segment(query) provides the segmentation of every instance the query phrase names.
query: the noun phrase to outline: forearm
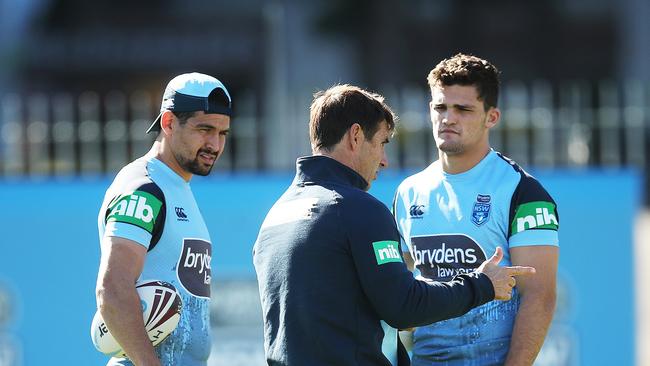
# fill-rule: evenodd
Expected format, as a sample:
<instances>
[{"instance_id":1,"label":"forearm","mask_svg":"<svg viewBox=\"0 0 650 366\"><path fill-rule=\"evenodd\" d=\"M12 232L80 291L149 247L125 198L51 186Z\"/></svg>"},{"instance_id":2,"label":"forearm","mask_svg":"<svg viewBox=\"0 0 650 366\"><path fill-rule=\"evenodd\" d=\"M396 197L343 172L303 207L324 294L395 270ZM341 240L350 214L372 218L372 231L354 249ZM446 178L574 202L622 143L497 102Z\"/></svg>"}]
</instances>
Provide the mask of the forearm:
<instances>
[{"instance_id":1,"label":"forearm","mask_svg":"<svg viewBox=\"0 0 650 366\"><path fill-rule=\"evenodd\" d=\"M114 337L124 350L131 361L138 366L159 366L160 363L155 353L152 345L145 331L140 300L134 287L126 286L121 286L109 285L98 288L97 295L97 301L99 310L107 326Z\"/></svg>"},{"instance_id":2,"label":"forearm","mask_svg":"<svg viewBox=\"0 0 650 366\"><path fill-rule=\"evenodd\" d=\"M421 281L410 278L411 283L409 291L404 295L395 297L393 304L393 317L383 317L390 324L389 319L393 319L397 323L395 327L403 329L416 326L420 326L460 316L475 307L483 304L494 299L494 293L489 279L485 275L473 274L459 276L448 282Z\"/></svg>"},{"instance_id":3,"label":"forearm","mask_svg":"<svg viewBox=\"0 0 650 366\"><path fill-rule=\"evenodd\" d=\"M515 322L512 335L510 348L505 365L508 366L523 366L532 365L536 358L543 344L551 321L553 316L555 305L555 293L545 295L541 293L537 294L532 293L522 296L519 310Z\"/></svg>"}]
</instances>

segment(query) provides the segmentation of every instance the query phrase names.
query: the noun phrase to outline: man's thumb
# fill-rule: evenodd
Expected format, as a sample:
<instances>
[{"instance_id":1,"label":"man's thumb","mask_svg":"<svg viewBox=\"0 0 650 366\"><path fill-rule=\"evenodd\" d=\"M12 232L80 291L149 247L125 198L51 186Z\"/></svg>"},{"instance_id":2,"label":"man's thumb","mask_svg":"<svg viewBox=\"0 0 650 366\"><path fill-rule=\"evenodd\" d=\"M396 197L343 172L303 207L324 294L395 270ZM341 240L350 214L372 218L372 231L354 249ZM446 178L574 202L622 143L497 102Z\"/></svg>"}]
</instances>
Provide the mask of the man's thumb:
<instances>
[{"instance_id":1,"label":"man's thumb","mask_svg":"<svg viewBox=\"0 0 650 366\"><path fill-rule=\"evenodd\" d=\"M503 256L503 251L501 247L497 247L494 253L490 259L488 261L496 265L502 260Z\"/></svg>"}]
</instances>

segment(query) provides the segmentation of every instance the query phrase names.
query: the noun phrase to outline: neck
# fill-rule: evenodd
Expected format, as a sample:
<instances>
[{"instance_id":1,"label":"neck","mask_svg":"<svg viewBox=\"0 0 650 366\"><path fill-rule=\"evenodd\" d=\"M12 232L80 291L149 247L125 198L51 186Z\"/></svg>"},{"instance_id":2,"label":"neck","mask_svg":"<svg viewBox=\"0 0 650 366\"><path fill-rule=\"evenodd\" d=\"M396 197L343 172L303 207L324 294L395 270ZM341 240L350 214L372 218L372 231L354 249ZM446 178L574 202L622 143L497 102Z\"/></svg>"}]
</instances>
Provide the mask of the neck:
<instances>
[{"instance_id":1,"label":"neck","mask_svg":"<svg viewBox=\"0 0 650 366\"><path fill-rule=\"evenodd\" d=\"M164 141L156 140L147 155L151 155L161 161L166 165L187 182L189 182L193 175L184 170L180 165L172 153L170 148Z\"/></svg>"},{"instance_id":2,"label":"neck","mask_svg":"<svg viewBox=\"0 0 650 366\"><path fill-rule=\"evenodd\" d=\"M484 146L486 147L472 151L465 152L458 154L449 154L439 150L438 151L443 170L445 172L449 174L459 174L468 171L478 164L490 151L489 145Z\"/></svg>"}]
</instances>

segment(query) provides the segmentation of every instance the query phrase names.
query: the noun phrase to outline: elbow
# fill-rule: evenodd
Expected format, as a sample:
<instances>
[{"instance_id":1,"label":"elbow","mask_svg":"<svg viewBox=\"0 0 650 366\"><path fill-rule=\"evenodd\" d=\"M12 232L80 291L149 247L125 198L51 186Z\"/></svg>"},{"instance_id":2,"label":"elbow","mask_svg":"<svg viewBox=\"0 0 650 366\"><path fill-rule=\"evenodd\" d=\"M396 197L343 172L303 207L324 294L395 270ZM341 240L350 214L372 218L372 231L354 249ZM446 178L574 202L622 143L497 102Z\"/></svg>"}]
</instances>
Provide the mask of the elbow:
<instances>
[{"instance_id":1,"label":"elbow","mask_svg":"<svg viewBox=\"0 0 650 366\"><path fill-rule=\"evenodd\" d=\"M556 305L557 296L556 295L556 291L552 291L545 296L544 297L542 303L543 312L553 315L555 311Z\"/></svg>"},{"instance_id":2,"label":"elbow","mask_svg":"<svg viewBox=\"0 0 650 366\"><path fill-rule=\"evenodd\" d=\"M391 312L384 315L382 319L385 322L390 326L397 329L403 329L410 328L416 325L411 319L403 313L397 312Z\"/></svg>"},{"instance_id":3,"label":"elbow","mask_svg":"<svg viewBox=\"0 0 650 366\"><path fill-rule=\"evenodd\" d=\"M103 276L98 279L95 291L97 306L98 311L104 316L108 312L115 308L120 301L121 294L120 290L124 286L120 286L115 279L113 279L109 276Z\"/></svg>"},{"instance_id":4,"label":"elbow","mask_svg":"<svg viewBox=\"0 0 650 366\"><path fill-rule=\"evenodd\" d=\"M410 328L414 326L414 324L407 322L403 319L384 319L385 322L390 326L396 329L400 330Z\"/></svg>"},{"instance_id":5,"label":"elbow","mask_svg":"<svg viewBox=\"0 0 650 366\"><path fill-rule=\"evenodd\" d=\"M522 293L520 299L521 305L526 307L531 306L535 307L536 311L540 312L540 314L547 314L552 316L555 311L557 297L555 289L550 290L529 292Z\"/></svg>"}]
</instances>

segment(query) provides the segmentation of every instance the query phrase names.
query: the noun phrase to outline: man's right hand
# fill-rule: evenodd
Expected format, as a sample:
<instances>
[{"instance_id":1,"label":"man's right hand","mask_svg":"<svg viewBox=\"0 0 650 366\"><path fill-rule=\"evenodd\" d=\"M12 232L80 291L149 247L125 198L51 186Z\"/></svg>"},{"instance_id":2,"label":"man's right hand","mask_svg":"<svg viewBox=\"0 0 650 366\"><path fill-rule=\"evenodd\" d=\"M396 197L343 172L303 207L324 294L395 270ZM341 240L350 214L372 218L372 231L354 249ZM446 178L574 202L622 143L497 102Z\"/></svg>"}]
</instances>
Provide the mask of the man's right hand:
<instances>
[{"instance_id":1,"label":"man's right hand","mask_svg":"<svg viewBox=\"0 0 650 366\"><path fill-rule=\"evenodd\" d=\"M485 274L491 280L495 294L495 300L499 300L506 301L511 299L512 295L512 290L516 284L515 276L524 275L531 275L535 273L535 268L524 266L511 266L507 267L498 265L503 257L503 251L501 247L497 247L493 256L486 261L482 263L476 272Z\"/></svg>"}]
</instances>

